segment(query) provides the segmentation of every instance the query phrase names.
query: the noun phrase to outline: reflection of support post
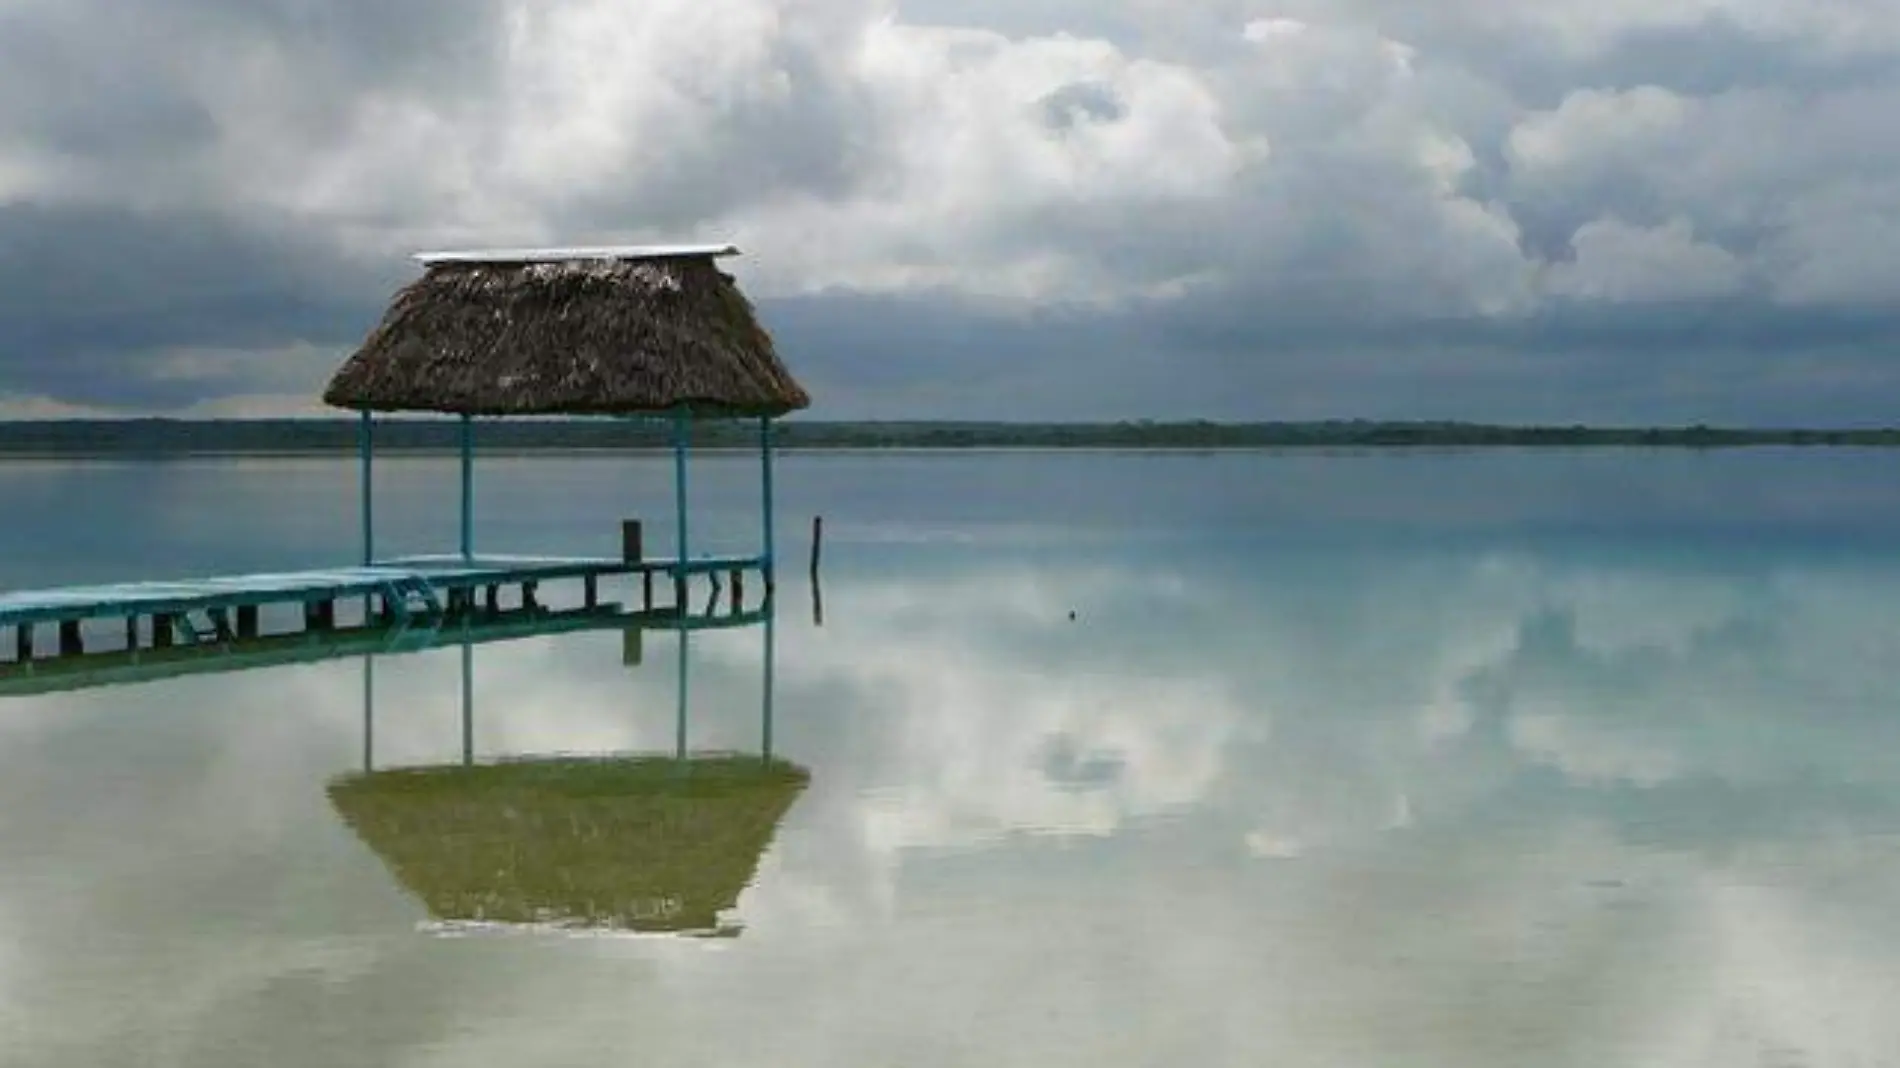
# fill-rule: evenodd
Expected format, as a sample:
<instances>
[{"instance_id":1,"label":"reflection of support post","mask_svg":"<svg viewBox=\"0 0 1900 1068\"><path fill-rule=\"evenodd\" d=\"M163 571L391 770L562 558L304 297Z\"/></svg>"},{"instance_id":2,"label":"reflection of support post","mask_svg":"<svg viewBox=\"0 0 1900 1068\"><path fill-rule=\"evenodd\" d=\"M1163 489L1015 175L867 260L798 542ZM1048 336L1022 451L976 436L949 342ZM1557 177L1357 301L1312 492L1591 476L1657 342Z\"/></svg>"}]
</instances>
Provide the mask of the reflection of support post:
<instances>
[{"instance_id":1,"label":"reflection of support post","mask_svg":"<svg viewBox=\"0 0 1900 1068\"><path fill-rule=\"evenodd\" d=\"M363 661L363 721L364 725L363 746L363 770L366 775L373 771L374 685L374 656L364 656Z\"/></svg>"},{"instance_id":2,"label":"reflection of support post","mask_svg":"<svg viewBox=\"0 0 1900 1068\"><path fill-rule=\"evenodd\" d=\"M773 755L775 664L775 613L767 606L764 622L764 668L763 675L761 752L764 761L769 763Z\"/></svg>"},{"instance_id":3,"label":"reflection of support post","mask_svg":"<svg viewBox=\"0 0 1900 1068\"><path fill-rule=\"evenodd\" d=\"M811 579L810 583L812 598L812 615L814 626L822 628L824 621L821 584L815 573Z\"/></svg>"},{"instance_id":4,"label":"reflection of support post","mask_svg":"<svg viewBox=\"0 0 1900 1068\"><path fill-rule=\"evenodd\" d=\"M461 653L463 756L463 766L473 765L474 748L472 642L465 629Z\"/></svg>"},{"instance_id":5,"label":"reflection of support post","mask_svg":"<svg viewBox=\"0 0 1900 1068\"><path fill-rule=\"evenodd\" d=\"M688 704L688 672L690 633L682 627L679 632L677 675L676 742L676 758L682 760L686 758L688 747L687 712Z\"/></svg>"},{"instance_id":6,"label":"reflection of support post","mask_svg":"<svg viewBox=\"0 0 1900 1068\"><path fill-rule=\"evenodd\" d=\"M821 560L823 531L823 517L816 514L813 518L809 570L809 575L815 584L819 573Z\"/></svg>"}]
</instances>

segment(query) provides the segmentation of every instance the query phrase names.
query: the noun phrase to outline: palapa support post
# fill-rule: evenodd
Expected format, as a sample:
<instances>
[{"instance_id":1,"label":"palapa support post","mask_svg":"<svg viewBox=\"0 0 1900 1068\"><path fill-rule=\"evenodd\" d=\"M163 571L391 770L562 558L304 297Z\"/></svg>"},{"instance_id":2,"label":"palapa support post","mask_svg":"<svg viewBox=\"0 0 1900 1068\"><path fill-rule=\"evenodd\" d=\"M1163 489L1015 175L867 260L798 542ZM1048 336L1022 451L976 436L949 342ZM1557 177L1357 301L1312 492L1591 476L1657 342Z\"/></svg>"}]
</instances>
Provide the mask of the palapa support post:
<instances>
[{"instance_id":1,"label":"palapa support post","mask_svg":"<svg viewBox=\"0 0 1900 1068\"><path fill-rule=\"evenodd\" d=\"M460 552L464 562L473 558L473 478L472 474L473 452L472 416L463 413L460 417L460 466L461 488L460 529Z\"/></svg>"},{"instance_id":2,"label":"palapa support post","mask_svg":"<svg viewBox=\"0 0 1900 1068\"><path fill-rule=\"evenodd\" d=\"M127 616L124 621L125 629L125 647L127 651L136 651L140 648L139 633L139 617L135 614Z\"/></svg>"},{"instance_id":3,"label":"palapa support post","mask_svg":"<svg viewBox=\"0 0 1900 1068\"><path fill-rule=\"evenodd\" d=\"M765 591L768 597L775 589L775 543L773 447L773 421L769 416L760 418L759 434L760 438L763 550L761 568Z\"/></svg>"},{"instance_id":4,"label":"palapa support post","mask_svg":"<svg viewBox=\"0 0 1900 1068\"><path fill-rule=\"evenodd\" d=\"M596 575L590 574L583 577L583 593L584 607L588 609L598 608L599 600L598 580Z\"/></svg>"},{"instance_id":5,"label":"palapa support post","mask_svg":"<svg viewBox=\"0 0 1900 1068\"><path fill-rule=\"evenodd\" d=\"M688 578L686 569L689 556L688 519L687 455L689 427L689 411L686 405L682 404L675 407L673 430L675 460L676 516L676 558L674 575L676 611L683 616L688 610L686 591Z\"/></svg>"},{"instance_id":6,"label":"palapa support post","mask_svg":"<svg viewBox=\"0 0 1900 1068\"><path fill-rule=\"evenodd\" d=\"M175 640L174 617L170 614L157 614L152 617L152 648L157 649L163 649L173 647Z\"/></svg>"},{"instance_id":7,"label":"palapa support post","mask_svg":"<svg viewBox=\"0 0 1900 1068\"><path fill-rule=\"evenodd\" d=\"M259 636L260 630L260 611L258 605L241 605L236 608L236 619L237 637L241 639L255 638Z\"/></svg>"},{"instance_id":8,"label":"palapa support post","mask_svg":"<svg viewBox=\"0 0 1900 1068\"><path fill-rule=\"evenodd\" d=\"M730 605L732 613L736 615L742 611L744 599L743 570L735 567L730 571L731 598Z\"/></svg>"},{"instance_id":9,"label":"palapa support post","mask_svg":"<svg viewBox=\"0 0 1900 1068\"><path fill-rule=\"evenodd\" d=\"M485 590L485 607L487 612L492 615L500 613L500 587L496 584L489 584Z\"/></svg>"},{"instance_id":10,"label":"palapa support post","mask_svg":"<svg viewBox=\"0 0 1900 1068\"><path fill-rule=\"evenodd\" d=\"M60 652L61 656L78 655L84 654L84 642L79 620L62 620L58 627Z\"/></svg>"},{"instance_id":11,"label":"palapa support post","mask_svg":"<svg viewBox=\"0 0 1900 1068\"><path fill-rule=\"evenodd\" d=\"M360 509L362 547L361 556L364 567L374 563L373 473L372 465L373 447L372 413L366 409L361 412L359 421Z\"/></svg>"},{"instance_id":12,"label":"palapa support post","mask_svg":"<svg viewBox=\"0 0 1900 1068\"><path fill-rule=\"evenodd\" d=\"M16 649L16 661L22 663L30 662L34 657L34 624L24 622L16 625L15 629Z\"/></svg>"},{"instance_id":13,"label":"palapa support post","mask_svg":"<svg viewBox=\"0 0 1900 1068\"><path fill-rule=\"evenodd\" d=\"M622 666L637 667L643 663L644 655L644 627L637 625L622 628Z\"/></svg>"}]
</instances>

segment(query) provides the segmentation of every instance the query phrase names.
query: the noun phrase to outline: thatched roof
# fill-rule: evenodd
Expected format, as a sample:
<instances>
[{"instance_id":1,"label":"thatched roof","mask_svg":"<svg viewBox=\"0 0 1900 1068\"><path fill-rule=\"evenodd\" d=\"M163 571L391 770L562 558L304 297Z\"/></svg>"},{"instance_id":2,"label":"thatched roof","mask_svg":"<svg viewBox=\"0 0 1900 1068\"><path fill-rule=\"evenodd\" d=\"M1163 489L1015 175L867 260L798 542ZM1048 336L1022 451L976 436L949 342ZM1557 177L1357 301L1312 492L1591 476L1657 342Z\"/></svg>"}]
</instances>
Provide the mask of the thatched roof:
<instances>
[{"instance_id":1,"label":"thatched roof","mask_svg":"<svg viewBox=\"0 0 1900 1068\"><path fill-rule=\"evenodd\" d=\"M672 248L525 250L425 255L425 274L397 294L379 326L337 372L323 395L327 404L356 410L421 411L481 415L621 415L664 412L686 405L697 415L776 416L809 406L809 397L778 359L771 337L758 323L749 302L714 260L736 249Z\"/></svg>"},{"instance_id":2,"label":"thatched roof","mask_svg":"<svg viewBox=\"0 0 1900 1068\"><path fill-rule=\"evenodd\" d=\"M562 926L647 932L732 933L719 919L750 882L780 820L809 780L806 771L787 762L735 756L676 760L669 758L574 758L384 771L348 776L332 783L327 793L343 818L437 920Z\"/></svg>"}]
</instances>

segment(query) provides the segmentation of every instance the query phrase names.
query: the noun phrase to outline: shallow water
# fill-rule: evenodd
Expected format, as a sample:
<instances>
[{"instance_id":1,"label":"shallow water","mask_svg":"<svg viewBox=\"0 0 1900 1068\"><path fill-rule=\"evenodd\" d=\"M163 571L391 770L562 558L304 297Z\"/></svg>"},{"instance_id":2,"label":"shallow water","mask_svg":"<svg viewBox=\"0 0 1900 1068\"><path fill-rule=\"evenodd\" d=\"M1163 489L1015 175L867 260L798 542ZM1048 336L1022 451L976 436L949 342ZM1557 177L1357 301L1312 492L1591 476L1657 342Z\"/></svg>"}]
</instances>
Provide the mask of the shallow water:
<instances>
[{"instance_id":1,"label":"shallow water","mask_svg":"<svg viewBox=\"0 0 1900 1068\"><path fill-rule=\"evenodd\" d=\"M328 801L326 785L353 770L456 763L465 742L460 648L378 658L367 694L362 659L0 701L0 1065L868 1064L1693 1065L1891 1063L1900 1043L1900 808L1899 629L1900 468L1881 452L1289 454L954 454L790 456L781 461L779 530L786 570L771 634L770 747L809 771L719 939L444 928ZM347 460L0 465L0 587L311 566L347 560L356 552L355 467ZM480 646L473 649L468 743L480 761L533 754L672 751L680 739L676 636L647 634L637 667L613 630ZM668 552L664 461L494 459L478 477L478 547L500 551L616 552L618 518L644 512ZM758 752L766 725L765 627L692 637L685 735L690 749ZM379 468L379 544L387 552L440 549L456 537L452 464L398 459ZM719 457L694 468L698 548L748 549L758 537L753 464ZM822 627L803 574L809 519L826 515Z\"/></svg>"}]
</instances>

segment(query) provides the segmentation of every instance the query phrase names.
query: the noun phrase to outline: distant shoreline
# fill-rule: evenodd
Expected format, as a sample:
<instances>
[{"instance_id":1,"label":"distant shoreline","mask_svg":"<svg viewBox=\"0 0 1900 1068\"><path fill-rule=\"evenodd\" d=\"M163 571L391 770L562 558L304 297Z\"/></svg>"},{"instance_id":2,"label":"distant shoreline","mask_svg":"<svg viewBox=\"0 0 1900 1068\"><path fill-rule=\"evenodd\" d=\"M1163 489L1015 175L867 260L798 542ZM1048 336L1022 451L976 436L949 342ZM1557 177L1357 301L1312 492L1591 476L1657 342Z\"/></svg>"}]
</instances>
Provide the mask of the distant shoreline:
<instances>
[{"instance_id":1,"label":"distant shoreline","mask_svg":"<svg viewBox=\"0 0 1900 1068\"><path fill-rule=\"evenodd\" d=\"M1366 421L1226 423L1204 422L1029 423L916 421L906 422L854 422L793 419L777 425L774 443L786 452L894 452L1068 450L1184 452L1530 448L1622 448L1706 450L1764 447L1829 448L1887 448L1900 446L1900 429L1777 429L1773 428L1524 426L1444 422ZM0 460L115 460L187 457L289 459L354 455L358 447L359 423L346 419L199 421L152 419L0 422ZM476 425L476 446L486 456L574 456L665 451L670 445L670 429L662 420L480 420ZM420 457L456 455L459 440L457 424L450 419L379 420L374 431L377 454ZM709 421L693 427L693 448L715 451L756 450L759 432L753 423Z\"/></svg>"}]
</instances>

